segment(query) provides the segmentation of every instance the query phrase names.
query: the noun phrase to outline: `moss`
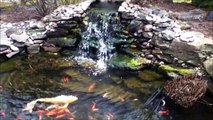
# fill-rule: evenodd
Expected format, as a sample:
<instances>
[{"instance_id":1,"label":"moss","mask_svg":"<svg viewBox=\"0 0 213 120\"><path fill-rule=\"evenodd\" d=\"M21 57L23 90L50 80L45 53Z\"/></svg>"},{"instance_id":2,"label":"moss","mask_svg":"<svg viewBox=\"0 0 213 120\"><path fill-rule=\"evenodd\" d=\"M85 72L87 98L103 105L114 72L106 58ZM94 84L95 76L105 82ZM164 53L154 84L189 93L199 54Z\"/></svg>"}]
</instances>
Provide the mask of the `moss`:
<instances>
[{"instance_id":1,"label":"moss","mask_svg":"<svg viewBox=\"0 0 213 120\"><path fill-rule=\"evenodd\" d=\"M160 67L159 68L164 71L169 72L176 72L182 75L189 75L193 74L193 70L189 69L178 68L172 67L168 65L160 65Z\"/></svg>"},{"instance_id":2,"label":"moss","mask_svg":"<svg viewBox=\"0 0 213 120\"><path fill-rule=\"evenodd\" d=\"M142 66L142 64L146 64L149 63L149 60L146 59L141 57L132 57L125 55L116 55L112 57L109 61L109 66L117 68L126 68L134 70L137 70L141 68Z\"/></svg>"},{"instance_id":3,"label":"moss","mask_svg":"<svg viewBox=\"0 0 213 120\"><path fill-rule=\"evenodd\" d=\"M9 71L15 69L16 63L19 61L15 61L11 59L10 60L2 63L0 63L0 71Z\"/></svg>"},{"instance_id":4,"label":"moss","mask_svg":"<svg viewBox=\"0 0 213 120\"><path fill-rule=\"evenodd\" d=\"M158 79L162 78L164 77L160 74L154 71L150 70L143 70L141 74L139 74L139 77L144 80L152 81L155 80L160 80Z\"/></svg>"}]
</instances>

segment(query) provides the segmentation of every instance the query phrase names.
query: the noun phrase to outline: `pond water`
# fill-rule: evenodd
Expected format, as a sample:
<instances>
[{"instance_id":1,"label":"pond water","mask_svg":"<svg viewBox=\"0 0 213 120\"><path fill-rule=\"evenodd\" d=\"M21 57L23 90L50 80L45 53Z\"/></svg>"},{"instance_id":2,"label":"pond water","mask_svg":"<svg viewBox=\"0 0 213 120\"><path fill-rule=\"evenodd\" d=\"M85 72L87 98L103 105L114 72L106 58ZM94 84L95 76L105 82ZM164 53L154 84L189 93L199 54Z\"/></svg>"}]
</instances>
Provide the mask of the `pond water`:
<instances>
[{"instance_id":1,"label":"pond water","mask_svg":"<svg viewBox=\"0 0 213 120\"><path fill-rule=\"evenodd\" d=\"M169 114L163 115L159 114L158 111L154 111L152 107L146 107L145 104L147 100L152 94L154 92L164 84L166 80L171 80L169 78L153 68L148 68L138 71L115 69L111 69L106 64L111 55L117 54L112 45L109 49L104 47L112 44L108 41L115 36L107 33L107 29L102 30L98 28L95 22L91 22L88 26L93 28L95 32L97 44L102 48L95 51L97 54L93 55L87 53L88 47L87 41L91 39L87 34L91 35L91 29L88 33L88 29L83 33L82 41L79 48L71 49L66 49L57 54L49 53L41 53L29 55L24 54L18 55L8 60L1 59L0 64L0 112L6 115L0 115L0 120L18 120L17 118L24 120L38 120L39 116L36 112L37 110L44 109L47 105L43 103L38 103L34 108L32 113L22 110L30 101L41 98L55 97L61 95L73 95L78 97L77 101L69 104L68 108L72 114L72 120L120 120L170 120L209 120L213 118L213 108L204 104L198 104L186 110L175 105L168 105ZM99 67L96 66L100 60L106 66L104 70L97 74L93 74L99 72ZM55 116L49 116L42 115L43 120L53 120ZM59 120L71 120L68 116L65 116ZM103 17L100 18L107 23L109 19L103 20ZM88 63L91 59L94 64ZM110 25L104 24L105 28ZM85 61L82 62L82 57ZM115 7L108 5L108 6L115 8ZM116 16L116 14L112 14L111 15ZM96 7L95 9L101 9ZM81 60L78 59L80 56Z\"/></svg>"}]
</instances>

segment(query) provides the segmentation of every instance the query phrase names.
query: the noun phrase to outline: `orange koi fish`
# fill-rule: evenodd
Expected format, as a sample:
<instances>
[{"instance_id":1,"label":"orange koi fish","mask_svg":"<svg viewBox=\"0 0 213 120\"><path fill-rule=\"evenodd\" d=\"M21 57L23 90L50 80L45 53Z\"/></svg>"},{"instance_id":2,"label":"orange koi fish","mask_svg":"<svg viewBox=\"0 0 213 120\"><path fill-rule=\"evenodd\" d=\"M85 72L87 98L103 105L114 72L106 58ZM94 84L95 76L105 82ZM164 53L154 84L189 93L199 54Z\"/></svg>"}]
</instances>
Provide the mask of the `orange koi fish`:
<instances>
[{"instance_id":1,"label":"orange koi fish","mask_svg":"<svg viewBox=\"0 0 213 120\"><path fill-rule=\"evenodd\" d=\"M125 102L125 99L124 98L119 96L120 102Z\"/></svg>"},{"instance_id":2,"label":"orange koi fish","mask_svg":"<svg viewBox=\"0 0 213 120\"><path fill-rule=\"evenodd\" d=\"M0 112L0 116L1 116L5 117L6 115L6 113L4 112Z\"/></svg>"},{"instance_id":3,"label":"orange koi fish","mask_svg":"<svg viewBox=\"0 0 213 120\"><path fill-rule=\"evenodd\" d=\"M69 81L69 77L65 75L63 78L63 82L66 83L70 82Z\"/></svg>"},{"instance_id":4,"label":"orange koi fish","mask_svg":"<svg viewBox=\"0 0 213 120\"><path fill-rule=\"evenodd\" d=\"M57 115L54 119L54 120L58 120L66 116L68 114L60 114L62 115Z\"/></svg>"},{"instance_id":5,"label":"orange koi fish","mask_svg":"<svg viewBox=\"0 0 213 120\"><path fill-rule=\"evenodd\" d=\"M107 115L107 120L113 120L114 117L112 113L111 112L107 113L106 117Z\"/></svg>"},{"instance_id":6,"label":"orange koi fish","mask_svg":"<svg viewBox=\"0 0 213 120\"><path fill-rule=\"evenodd\" d=\"M96 83L94 83L90 85L88 89L88 92L92 92L96 85Z\"/></svg>"},{"instance_id":7,"label":"orange koi fish","mask_svg":"<svg viewBox=\"0 0 213 120\"><path fill-rule=\"evenodd\" d=\"M92 109L92 111L98 111L97 107L96 109L96 104L97 103L93 102Z\"/></svg>"},{"instance_id":8,"label":"orange koi fish","mask_svg":"<svg viewBox=\"0 0 213 120\"><path fill-rule=\"evenodd\" d=\"M18 115L15 120L21 120L21 119Z\"/></svg>"},{"instance_id":9,"label":"orange koi fish","mask_svg":"<svg viewBox=\"0 0 213 120\"><path fill-rule=\"evenodd\" d=\"M161 110L160 109L159 114L164 115L168 114L169 112L169 110Z\"/></svg>"}]
</instances>

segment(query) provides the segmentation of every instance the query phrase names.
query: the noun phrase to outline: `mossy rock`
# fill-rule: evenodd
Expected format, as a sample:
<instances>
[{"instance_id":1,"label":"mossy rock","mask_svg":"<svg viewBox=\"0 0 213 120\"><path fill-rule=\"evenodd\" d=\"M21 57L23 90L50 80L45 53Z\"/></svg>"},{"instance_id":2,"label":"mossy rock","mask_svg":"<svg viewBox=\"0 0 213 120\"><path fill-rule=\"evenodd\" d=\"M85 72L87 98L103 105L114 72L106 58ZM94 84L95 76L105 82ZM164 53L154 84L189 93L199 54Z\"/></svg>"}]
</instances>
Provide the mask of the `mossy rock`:
<instances>
[{"instance_id":1,"label":"mossy rock","mask_svg":"<svg viewBox=\"0 0 213 120\"><path fill-rule=\"evenodd\" d=\"M137 76L143 80L150 81L158 80L164 77L163 76L163 75L160 74L152 70L144 70Z\"/></svg>"},{"instance_id":2,"label":"mossy rock","mask_svg":"<svg viewBox=\"0 0 213 120\"><path fill-rule=\"evenodd\" d=\"M194 74L194 71L191 69L187 69L174 67L167 65L161 65L160 64L159 69L167 73L177 73L181 75L190 75Z\"/></svg>"},{"instance_id":3,"label":"mossy rock","mask_svg":"<svg viewBox=\"0 0 213 120\"><path fill-rule=\"evenodd\" d=\"M150 60L145 59L147 58L137 57L131 57L127 55L115 55L109 60L108 65L113 68L123 69L138 70L144 67L145 67L145 65L150 63Z\"/></svg>"},{"instance_id":4,"label":"mossy rock","mask_svg":"<svg viewBox=\"0 0 213 120\"><path fill-rule=\"evenodd\" d=\"M47 41L49 43L51 43L57 46L62 47L72 47L76 46L78 42L78 38L74 36L67 36L65 37L60 37L48 38Z\"/></svg>"}]
</instances>

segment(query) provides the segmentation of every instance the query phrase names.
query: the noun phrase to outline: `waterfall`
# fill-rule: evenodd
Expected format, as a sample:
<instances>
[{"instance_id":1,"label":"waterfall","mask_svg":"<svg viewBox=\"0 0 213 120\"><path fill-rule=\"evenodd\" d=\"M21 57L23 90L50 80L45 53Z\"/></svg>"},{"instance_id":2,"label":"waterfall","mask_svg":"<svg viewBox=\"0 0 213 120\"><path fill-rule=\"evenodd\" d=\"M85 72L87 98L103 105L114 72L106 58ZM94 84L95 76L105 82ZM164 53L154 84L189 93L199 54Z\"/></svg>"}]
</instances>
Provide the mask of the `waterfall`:
<instances>
[{"instance_id":1,"label":"waterfall","mask_svg":"<svg viewBox=\"0 0 213 120\"><path fill-rule=\"evenodd\" d=\"M117 13L110 13L90 12L88 16L88 24L86 29L82 34L82 40L80 46L79 54L76 58L77 61L86 60L90 59L90 60L94 61L96 65L95 64L96 72L98 72L105 71L107 68L107 62L112 56L114 54L115 48L113 45L113 41L112 41L115 35L116 31L119 27L119 22Z\"/></svg>"}]
</instances>

